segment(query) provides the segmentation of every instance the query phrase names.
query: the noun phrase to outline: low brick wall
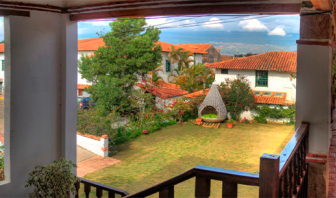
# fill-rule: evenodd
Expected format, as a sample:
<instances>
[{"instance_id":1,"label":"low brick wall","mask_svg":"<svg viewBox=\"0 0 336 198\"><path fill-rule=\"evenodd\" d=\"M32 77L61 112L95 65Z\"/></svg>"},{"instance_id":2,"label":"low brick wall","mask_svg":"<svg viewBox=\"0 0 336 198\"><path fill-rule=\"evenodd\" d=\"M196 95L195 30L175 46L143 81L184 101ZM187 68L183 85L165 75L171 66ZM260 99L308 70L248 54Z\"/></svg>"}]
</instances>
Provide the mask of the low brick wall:
<instances>
[{"instance_id":1,"label":"low brick wall","mask_svg":"<svg viewBox=\"0 0 336 198\"><path fill-rule=\"evenodd\" d=\"M84 134L77 132L77 145L82 147L100 156L104 157L108 157L108 136L106 135L104 135L100 137L92 135Z\"/></svg>"}]
</instances>

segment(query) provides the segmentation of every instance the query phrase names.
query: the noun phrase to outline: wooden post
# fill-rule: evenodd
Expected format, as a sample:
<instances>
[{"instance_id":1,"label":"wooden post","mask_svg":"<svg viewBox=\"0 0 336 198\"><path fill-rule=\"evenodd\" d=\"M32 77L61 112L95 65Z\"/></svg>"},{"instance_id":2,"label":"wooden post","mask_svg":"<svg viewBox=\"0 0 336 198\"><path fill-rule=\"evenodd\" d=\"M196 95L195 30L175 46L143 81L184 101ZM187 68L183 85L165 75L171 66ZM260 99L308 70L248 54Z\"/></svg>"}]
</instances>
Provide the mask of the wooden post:
<instances>
[{"instance_id":1,"label":"wooden post","mask_svg":"<svg viewBox=\"0 0 336 198\"><path fill-rule=\"evenodd\" d=\"M237 183L231 183L223 181L222 186L222 198L235 198L239 196L237 196L238 194L238 187Z\"/></svg>"},{"instance_id":2,"label":"wooden post","mask_svg":"<svg viewBox=\"0 0 336 198\"><path fill-rule=\"evenodd\" d=\"M159 192L159 198L173 198L174 196L174 186L170 186L172 187L166 188L164 189Z\"/></svg>"},{"instance_id":3,"label":"wooden post","mask_svg":"<svg viewBox=\"0 0 336 198\"><path fill-rule=\"evenodd\" d=\"M195 194L195 197L198 198L208 198L210 195L211 180L201 176L196 176Z\"/></svg>"},{"instance_id":4,"label":"wooden post","mask_svg":"<svg viewBox=\"0 0 336 198\"><path fill-rule=\"evenodd\" d=\"M279 197L279 162L280 156L278 155L268 154L264 153L260 158L260 164L259 185L259 197L262 198L266 197L269 198L274 198Z\"/></svg>"}]
</instances>

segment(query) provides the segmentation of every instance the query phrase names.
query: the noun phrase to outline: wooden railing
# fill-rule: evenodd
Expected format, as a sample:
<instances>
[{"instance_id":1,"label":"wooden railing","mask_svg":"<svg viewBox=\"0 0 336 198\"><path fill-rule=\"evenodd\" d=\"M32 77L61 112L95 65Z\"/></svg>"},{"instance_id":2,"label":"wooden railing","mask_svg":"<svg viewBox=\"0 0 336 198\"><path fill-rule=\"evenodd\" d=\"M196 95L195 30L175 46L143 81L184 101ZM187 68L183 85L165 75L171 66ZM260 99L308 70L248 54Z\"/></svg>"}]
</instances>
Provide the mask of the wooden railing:
<instances>
[{"instance_id":1,"label":"wooden railing","mask_svg":"<svg viewBox=\"0 0 336 198\"><path fill-rule=\"evenodd\" d=\"M210 196L211 180L217 180L222 181L222 197L237 197L238 193L238 184L255 186L259 186L259 197L307 197L307 187L308 165L305 161L306 155L308 151L308 138L309 124L303 122L280 155L264 154L260 157L260 170L259 174L243 172L225 169L210 167L199 165L173 178L134 194L126 196L128 198L143 198L159 192L159 198L175 197L174 186L178 184L194 177L196 178L195 187L195 197L200 198L205 198ZM109 197L114 197L115 193L124 196L128 194L128 192L82 179L81 183L84 183L84 190L87 197L89 196L91 186L96 187L96 197L102 197L102 190L109 191ZM79 183L76 185L79 190Z\"/></svg>"},{"instance_id":2,"label":"wooden railing","mask_svg":"<svg viewBox=\"0 0 336 198\"><path fill-rule=\"evenodd\" d=\"M107 191L108 193L108 197L110 198L114 198L115 196L115 194L121 195L123 197L127 195L129 195L129 193L123 190L122 190L105 185L88 180L87 180L83 178L79 178L80 180L81 181L75 184L77 192L77 195L74 197L78 198L79 196L80 183L82 183L84 184L84 188L85 196L88 198L90 194L91 190L91 187L95 187L96 189L96 197L101 198L103 195L103 191Z\"/></svg>"}]
</instances>

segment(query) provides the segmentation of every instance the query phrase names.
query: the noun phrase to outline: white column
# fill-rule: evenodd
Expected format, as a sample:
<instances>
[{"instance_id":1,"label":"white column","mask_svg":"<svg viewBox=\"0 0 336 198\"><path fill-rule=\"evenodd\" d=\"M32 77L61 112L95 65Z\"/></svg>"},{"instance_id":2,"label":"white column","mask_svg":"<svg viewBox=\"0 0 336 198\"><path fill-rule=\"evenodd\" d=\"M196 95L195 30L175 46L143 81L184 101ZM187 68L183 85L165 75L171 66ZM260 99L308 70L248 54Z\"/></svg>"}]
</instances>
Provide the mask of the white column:
<instances>
[{"instance_id":1,"label":"white column","mask_svg":"<svg viewBox=\"0 0 336 198\"><path fill-rule=\"evenodd\" d=\"M6 181L0 184L0 197L27 197L32 190L23 188L29 172L33 170L36 165L47 165L62 157L76 161L76 92L77 70L77 23L68 21L69 15L48 12L32 11L30 18L17 16L5 17L5 51L6 61L5 76L6 80L5 95L5 161Z\"/></svg>"}]
</instances>

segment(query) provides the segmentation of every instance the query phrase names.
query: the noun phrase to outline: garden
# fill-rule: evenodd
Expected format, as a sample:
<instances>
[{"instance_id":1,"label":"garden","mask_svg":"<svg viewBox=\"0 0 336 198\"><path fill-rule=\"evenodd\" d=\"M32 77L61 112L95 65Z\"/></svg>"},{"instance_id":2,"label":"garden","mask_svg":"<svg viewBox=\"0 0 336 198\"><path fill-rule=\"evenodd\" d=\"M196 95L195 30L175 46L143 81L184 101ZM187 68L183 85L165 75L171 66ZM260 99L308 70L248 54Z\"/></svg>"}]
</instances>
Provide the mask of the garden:
<instances>
[{"instance_id":1,"label":"garden","mask_svg":"<svg viewBox=\"0 0 336 198\"><path fill-rule=\"evenodd\" d=\"M86 175L84 178L128 191L130 193L134 193L142 190L176 176L188 170L197 165L203 165L248 172L257 173L259 169L259 158L264 153L279 154L285 146L294 133L294 125L249 123L237 123L232 129L228 129L224 123L218 129L206 128L188 122L181 125L168 126L157 132L146 135L142 135L137 138L122 144L114 146L116 154L112 157L122 161L118 164L114 165ZM194 193L194 178L175 186L175 194L178 197L187 197ZM258 187L239 185L239 197L257 197L258 193ZM221 193L221 183L213 180L211 192L212 197L220 197Z\"/></svg>"}]
</instances>

